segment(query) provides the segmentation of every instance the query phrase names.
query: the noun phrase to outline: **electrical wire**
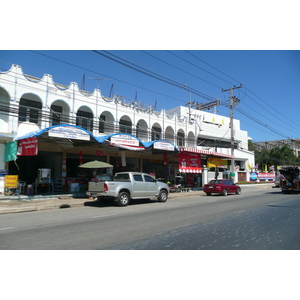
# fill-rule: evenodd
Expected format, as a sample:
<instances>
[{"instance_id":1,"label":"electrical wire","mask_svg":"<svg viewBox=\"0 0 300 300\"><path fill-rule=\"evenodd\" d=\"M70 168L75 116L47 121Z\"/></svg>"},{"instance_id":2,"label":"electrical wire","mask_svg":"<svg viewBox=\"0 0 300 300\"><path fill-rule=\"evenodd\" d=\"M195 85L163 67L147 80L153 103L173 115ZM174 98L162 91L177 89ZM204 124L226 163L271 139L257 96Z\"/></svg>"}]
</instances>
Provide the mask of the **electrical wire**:
<instances>
[{"instance_id":1,"label":"electrical wire","mask_svg":"<svg viewBox=\"0 0 300 300\"><path fill-rule=\"evenodd\" d=\"M143 50L139 50L142 52L168 65L173 67L174 68L183 72L198 79L210 84L221 89L222 87L215 84L206 80L195 75L182 69L159 58Z\"/></svg>"},{"instance_id":2,"label":"electrical wire","mask_svg":"<svg viewBox=\"0 0 300 300\"><path fill-rule=\"evenodd\" d=\"M144 68L137 65L121 58L120 57L110 53L108 51L102 50L102 52L96 50L92 50L96 53L114 61L125 66L141 73L148 76L179 88L184 89L198 96L207 100L214 100L215 98L205 94L190 87L185 84L180 83L176 81L163 76ZM106 53L110 54L108 55L104 54ZM115 57L119 58L118 59L114 58ZM123 62L121 61L119 60L123 60Z\"/></svg>"},{"instance_id":3,"label":"electrical wire","mask_svg":"<svg viewBox=\"0 0 300 300\"><path fill-rule=\"evenodd\" d=\"M280 117L280 118L285 120L285 121L293 124L297 126L296 127L292 127L297 130L297 134L299 134L299 128L298 124L294 122L289 118L282 115L282 113L277 110L272 106L270 105L265 101L244 85L243 86L244 90L245 88L245 93L243 98L239 100L241 100L247 97L248 97L253 101L259 106L277 119L278 117L268 110L271 109L277 113ZM185 50L186 54L187 53L198 60L204 63L210 67L224 75L229 78L237 82L240 82L227 74L223 72L196 56L189 51ZM247 90L251 93L266 105L267 105L268 109L267 109L261 105L262 104L258 102L251 98L249 94L245 94ZM210 74L220 79L222 79L221 78L209 72L208 73ZM260 114L259 112L255 111L256 113ZM201 69L205 71L205 70L201 68ZM290 128L287 130L291 130ZM264 118L266 118L265 115Z\"/></svg>"},{"instance_id":4,"label":"electrical wire","mask_svg":"<svg viewBox=\"0 0 300 300\"><path fill-rule=\"evenodd\" d=\"M221 73L222 74L228 77L237 82L239 82L239 81L233 78L216 68L206 62L193 54L189 51L185 50L185 52L202 62L214 69ZM234 84L223 79L201 68L204 71L224 81L233 85L234 85Z\"/></svg>"},{"instance_id":5,"label":"electrical wire","mask_svg":"<svg viewBox=\"0 0 300 300\"><path fill-rule=\"evenodd\" d=\"M200 69L205 72L219 79L228 83L232 84L232 83L225 80L220 77L215 75L212 73L211 73L208 71L198 66L183 58L168 50L167 51L167 52L180 59L184 61L189 64L190 64L199 69Z\"/></svg>"},{"instance_id":6,"label":"electrical wire","mask_svg":"<svg viewBox=\"0 0 300 300\"><path fill-rule=\"evenodd\" d=\"M83 67L77 65L72 63L68 62L62 60L33 50L28 50L30 51L37 54L60 62L65 64L70 65L77 68L90 72L103 76L108 77L116 81L133 86L159 95L172 99L185 103L187 102L181 99L170 96L159 92L154 91L150 89L133 84L108 75Z\"/></svg>"}]
</instances>

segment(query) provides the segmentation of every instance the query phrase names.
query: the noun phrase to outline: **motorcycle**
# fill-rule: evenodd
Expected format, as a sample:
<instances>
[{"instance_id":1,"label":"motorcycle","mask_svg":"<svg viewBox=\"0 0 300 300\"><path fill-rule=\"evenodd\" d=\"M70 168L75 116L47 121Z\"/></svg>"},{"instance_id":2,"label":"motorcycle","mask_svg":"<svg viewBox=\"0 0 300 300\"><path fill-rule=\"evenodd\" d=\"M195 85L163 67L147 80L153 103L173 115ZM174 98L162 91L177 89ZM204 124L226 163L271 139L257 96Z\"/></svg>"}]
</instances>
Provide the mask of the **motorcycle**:
<instances>
[{"instance_id":1,"label":"motorcycle","mask_svg":"<svg viewBox=\"0 0 300 300\"><path fill-rule=\"evenodd\" d=\"M178 185L175 184L173 185L172 185L168 188L170 188L170 192L181 192L182 191L182 187L181 184L176 184Z\"/></svg>"}]
</instances>

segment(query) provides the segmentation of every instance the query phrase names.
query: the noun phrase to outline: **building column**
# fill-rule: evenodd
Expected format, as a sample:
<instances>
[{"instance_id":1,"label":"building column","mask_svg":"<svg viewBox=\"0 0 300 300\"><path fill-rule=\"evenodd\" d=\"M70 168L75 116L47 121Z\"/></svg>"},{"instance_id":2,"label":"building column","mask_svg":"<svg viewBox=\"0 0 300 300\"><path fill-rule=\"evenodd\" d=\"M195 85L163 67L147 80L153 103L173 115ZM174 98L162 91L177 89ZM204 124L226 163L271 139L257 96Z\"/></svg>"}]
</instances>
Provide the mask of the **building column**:
<instances>
[{"instance_id":1,"label":"building column","mask_svg":"<svg viewBox=\"0 0 300 300\"><path fill-rule=\"evenodd\" d=\"M206 168L206 165L202 170L202 186L205 186L203 185L208 183L208 168Z\"/></svg>"}]
</instances>

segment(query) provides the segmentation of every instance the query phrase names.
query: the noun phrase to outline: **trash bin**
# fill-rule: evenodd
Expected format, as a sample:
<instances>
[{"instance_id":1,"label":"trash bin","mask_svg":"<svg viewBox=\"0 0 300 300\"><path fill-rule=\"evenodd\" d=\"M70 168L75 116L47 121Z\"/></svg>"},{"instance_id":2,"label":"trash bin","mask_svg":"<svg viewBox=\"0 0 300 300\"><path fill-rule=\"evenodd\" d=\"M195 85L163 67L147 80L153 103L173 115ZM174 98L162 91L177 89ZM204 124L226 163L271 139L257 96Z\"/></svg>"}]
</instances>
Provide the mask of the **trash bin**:
<instances>
[{"instance_id":1,"label":"trash bin","mask_svg":"<svg viewBox=\"0 0 300 300\"><path fill-rule=\"evenodd\" d=\"M28 196L32 196L33 194L33 189L32 185L27 185L27 194Z\"/></svg>"}]
</instances>

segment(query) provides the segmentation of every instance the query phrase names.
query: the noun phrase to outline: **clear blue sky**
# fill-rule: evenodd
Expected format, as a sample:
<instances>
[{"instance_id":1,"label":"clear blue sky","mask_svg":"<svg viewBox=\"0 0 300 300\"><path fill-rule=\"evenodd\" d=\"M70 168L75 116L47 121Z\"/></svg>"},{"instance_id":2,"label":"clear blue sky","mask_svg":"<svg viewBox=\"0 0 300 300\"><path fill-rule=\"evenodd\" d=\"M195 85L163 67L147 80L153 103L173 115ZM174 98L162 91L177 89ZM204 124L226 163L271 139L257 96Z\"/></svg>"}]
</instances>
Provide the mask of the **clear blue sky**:
<instances>
[{"instance_id":1,"label":"clear blue sky","mask_svg":"<svg viewBox=\"0 0 300 300\"><path fill-rule=\"evenodd\" d=\"M19 64L23 69L24 73L40 77L44 74L51 74L55 82L67 85L76 81L81 88L84 73L86 77L85 82L86 90L93 91L98 85L98 81L87 77L106 79L99 81L101 91L104 96L109 96L113 83L113 93L133 100L137 96L138 100L149 105L156 105L156 110L167 109L187 104L190 99L190 93L184 89L184 84L192 88L197 94L191 93L191 100L202 104L218 97L223 105L217 107L217 113L229 117L229 108L224 106L229 98L229 93L221 90L242 84L243 88L234 90L234 96L238 97L240 102L234 112L234 117L241 120L241 129L246 130L253 141L262 141L288 138L300 138L299 118L300 90L300 51L278 51L214 50L186 51L173 50L169 51L127 50L112 51L108 50L95 52L86 50L82 51L14 51L6 50L0 52L0 68L6 70L13 64ZM99 54L103 54L128 64L153 76L158 76L168 81L172 80L172 85L136 71Z\"/></svg>"},{"instance_id":2,"label":"clear blue sky","mask_svg":"<svg viewBox=\"0 0 300 300\"><path fill-rule=\"evenodd\" d=\"M114 87L113 93L133 100L137 92L138 100L149 105L157 105L158 110L171 108L181 105L186 105L190 98L189 92L181 87L185 84L199 95L193 94L191 100L202 104L211 99L221 99L223 104L229 97L229 92L223 94L222 90L243 84L243 88L235 90L233 94L241 100L234 113L234 117L241 120L241 129L247 130L253 141L263 141L290 138L300 138L300 131L298 125L300 94L300 64L299 13L294 1L274 2L253 0L242 4L237 0L219 1L189 1L181 2L152 0L151 4L133 0L96 3L88 0L79 5L65 1L58 5L48 5L46 14L43 8L32 9L30 0L19 4L16 10L14 2L5 2L3 11L13 11L13 15L8 13L2 15L2 23L8 25L1 33L0 69L8 69L12 63L20 65L25 73L41 77L46 73L51 74L56 82L68 85L72 82L77 82L80 87L84 76L111 79L100 81L100 88L104 96L109 96L112 83ZM94 52L89 49L106 49L109 53L99 52L110 56L114 54L146 72L152 71L157 76L180 86L171 85L138 72ZM97 80L87 78L85 84L87 91L93 91L98 85ZM218 107L218 114L229 116L229 109L223 105ZM79 49L83 51L52 51L57 49ZM31 49L41 49L40 54L27 51ZM11 51L11 49L28 49L25 51ZM195 50L187 53L185 49ZM143 48L147 53L138 51ZM11 26L13 20L17 26Z\"/></svg>"}]
</instances>

